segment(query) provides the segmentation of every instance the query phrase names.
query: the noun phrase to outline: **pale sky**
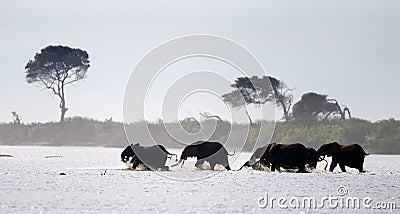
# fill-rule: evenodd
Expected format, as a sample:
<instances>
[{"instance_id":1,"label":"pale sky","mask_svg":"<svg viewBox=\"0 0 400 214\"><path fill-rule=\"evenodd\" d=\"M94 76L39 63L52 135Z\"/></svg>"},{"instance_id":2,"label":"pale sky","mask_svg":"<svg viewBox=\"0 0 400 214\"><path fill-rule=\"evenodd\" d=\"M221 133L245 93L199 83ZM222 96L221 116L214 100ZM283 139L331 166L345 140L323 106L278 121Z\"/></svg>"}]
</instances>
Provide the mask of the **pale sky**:
<instances>
[{"instance_id":1,"label":"pale sky","mask_svg":"<svg viewBox=\"0 0 400 214\"><path fill-rule=\"evenodd\" d=\"M85 50L89 53L91 67L85 80L67 88L67 117L82 116L103 120L112 116L114 120L122 121L123 96L126 84L134 67L145 54L162 43L181 36L195 34L210 34L228 38L242 45L255 55L265 69L266 73L284 81L289 86L295 88L294 94L295 102L299 101L301 95L311 91L328 95L349 107L353 116L374 121L389 118L400 119L400 102L398 94L400 90L400 1L379 0L293 1L180 1L27 1L2 1L0 9L0 59L0 71L2 75L0 82L1 103L0 108L0 122L10 122L12 118L11 111L17 111L25 122L42 121L59 121L58 99L49 92L26 82L24 68L29 59L33 58L34 54L47 45L65 45Z\"/></svg>"}]
</instances>

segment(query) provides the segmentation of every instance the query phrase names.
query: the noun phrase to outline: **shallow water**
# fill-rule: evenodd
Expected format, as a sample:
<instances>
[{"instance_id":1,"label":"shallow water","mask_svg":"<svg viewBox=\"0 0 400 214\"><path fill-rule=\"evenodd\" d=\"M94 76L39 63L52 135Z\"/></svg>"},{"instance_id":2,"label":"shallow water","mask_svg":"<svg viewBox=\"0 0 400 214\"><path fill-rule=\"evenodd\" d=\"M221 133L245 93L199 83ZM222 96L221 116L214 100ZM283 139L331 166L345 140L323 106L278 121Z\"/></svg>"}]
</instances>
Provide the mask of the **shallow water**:
<instances>
[{"instance_id":1,"label":"shallow water","mask_svg":"<svg viewBox=\"0 0 400 214\"><path fill-rule=\"evenodd\" d=\"M9 154L15 157L0 157L1 182L0 189L0 213L85 213L89 212L102 213L128 213L134 212L163 213L191 213L195 212L236 213L263 213L267 212L282 213L304 212L309 213L333 213L398 212L400 208L400 155L370 155L366 157L365 164L366 173L359 173L354 169L348 169L348 173L339 173L339 167L332 173L323 172L324 162L319 164L315 173L264 172L251 170L214 172L209 170L188 170L195 162L189 161L182 170L171 168L177 171L159 172L162 176L153 172L125 170L127 166L119 161L122 149L108 148L61 147L22 147L0 146L0 154ZM352 197L364 198L369 197L373 200L369 204L372 208L332 208L328 206L321 208L282 208L275 202L274 207L259 208L258 200L267 193L269 199L273 197L295 198L314 197L317 201L330 195L338 197L337 188L342 185L349 191L341 198ZM377 202L395 202L397 209L374 209ZM231 169L236 169L252 154L242 154L237 161L231 164ZM178 178L204 178L193 182L176 180ZM170 180L165 176L176 178Z\"/></svg>"}]
</instances>

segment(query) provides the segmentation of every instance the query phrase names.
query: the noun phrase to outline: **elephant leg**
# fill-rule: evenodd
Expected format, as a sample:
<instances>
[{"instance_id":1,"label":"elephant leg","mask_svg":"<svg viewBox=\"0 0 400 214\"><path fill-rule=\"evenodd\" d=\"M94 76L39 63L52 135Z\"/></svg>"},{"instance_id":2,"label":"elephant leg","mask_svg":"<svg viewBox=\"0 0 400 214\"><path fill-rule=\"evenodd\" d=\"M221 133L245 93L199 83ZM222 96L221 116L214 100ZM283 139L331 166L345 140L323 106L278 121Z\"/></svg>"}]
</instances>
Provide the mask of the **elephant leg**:
<instances>
[{"instance_id":1,"label":"elephant leg","mask_svg":"<svg viewBox=\"0 0 400 214\"><path fill-rule=\"evenodd\" d=\"M305 169L305 165L302 165L298 167L299 169L298 173L299 172L302 173L307 172Z\"/></svg>"},{"instance_id":2,"label":"elephant leg","mask_svg":"<svg viewBox=\"0 0 400 214\"><path fill-rule=\"evenodd\" d=\"M197 160L196 164L195 162L195 167L199 167L198 168L206 161L203 159L199 159L201 160Z\"/></svg>"},{"instance_id":3,"label":"elephant leg","mask_svg":"<svg viewBox=\"0 0 400 214\"><path fill-rule=\"evenodd\" d=\"M165 166L167 159L167 155L166 155L161 159L160 164L161 168L165 168Z\"/></svg>"},{"instance_id":4,"label":"elephant leg","mask_svg":"<svg viewBox=\"0 0 400 214\"><path fill-rule=\"evenodd\" d=\"M337 162L332 160L332 163L331 163L329 171L332 172L333 172L334 168L337 166Z\"/></svg>"},{"instance_id":5,"label":"elephant leg","mask_svg":"<svg viewBox=\"0 0 400 214\"><path fill-rule=\"evenodd\" d=\"M361 172L365 172L363 169L363 164L364 160L362 159L360 164L357 168L361 174Z\"/></svg>"},{"instance_id":6,"label":"elephant leg","mask_svg":"<svg viewBox=\"0 0 400 214\"><path fill-rule=\"evenodd\" d=\"M271 171L274 172L276 168L276 165L275 164L271 164Z\"/></svg>"},{"instance_id":7,"label":"elephant leg","mask_svg":"<svg viewBox=\"0 0 400 214\"><path fill-rule=\"evenodd\" d=\"M365 171L363 168L363 163L361 163L361 165L356 169L358 169L360 173L364 173Z\"/></svg>"},{"instance_id":8,"label":"elephant leg","mask_svg":"<svg viewBox=\"0 0 400 214\"><path fill-rule=\"evenodd\" d=\"M339 163L340 169L341 167L342 172L346 172L345 165L343 163Z\"/></svg>"},{"instance_id":9,"label":"elephant leg","mask_svg":"<svg viewBox=\"0 0 400 214\"><path fill-rule=\"evenodd\" d=\"M231 169L229 165L229 161L228 163L227 159L223 165L226 169L226 170L230 171L228 170L232 170Z\"/></svg>"},{"instance_id":10,"label":"elephant leg","mask_svg":"<svg viewBox=\"0 0 400 214\"><path fill-rule=\"evenodd\" d=\"M231 170L230 165L229 167L229 162L227 157L223 157L223 164L222 165L227 169L225 170L229 170L227 171Z\"/></svg>"},{"instance_id":11,"label":"elephant leg","mask_svg":"<svg viewBox=\"0 0 400 214\"><path fill-rule=\"evenodd\" d=\"M212 161L210 161L210 169L213 170L214 170L216 163Z\"/></svg>"},{"instance_id":12,"label":"elephant leg","mask_svg":"<svg viewBox=\"0 0 400 214\"><path fill-rule=\"evenodd\" d=\"M141 163L140 161L137 157L133 157L135 158L132 158L130 162L131 162L132 166L132 169L136 169Z\"/></svg>"}]
</instances>

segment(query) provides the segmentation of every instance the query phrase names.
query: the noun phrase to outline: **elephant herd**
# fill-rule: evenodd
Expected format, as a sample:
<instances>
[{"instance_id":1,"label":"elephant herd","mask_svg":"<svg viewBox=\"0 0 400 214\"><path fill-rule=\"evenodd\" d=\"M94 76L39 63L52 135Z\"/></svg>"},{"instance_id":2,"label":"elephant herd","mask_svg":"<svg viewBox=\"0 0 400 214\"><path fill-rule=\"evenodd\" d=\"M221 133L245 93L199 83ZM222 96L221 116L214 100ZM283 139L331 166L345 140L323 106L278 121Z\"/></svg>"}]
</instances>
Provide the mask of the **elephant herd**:
<instances>
[{"instance_id":1,"label":"elephant herd","mask_svg":"<svg viewBox=\"0 0 400 214\"><path fill-rule=\"evenodd\" d=\"M244 167L250 167L257 170L266 167L273 171L283 169L294 169L300 172L307 172L306 168L315 169L317 165L317 162L325 160L325 156L333 157L328 171L333 171L338 164L342 172L346 172L345 166L357 169L360 172L364 172L363 167L364 159L367 154L360 145L356 144L342 145L336 142L321 145L318 150L305 146L299 143L289 144L283 144L271 143L265 146L256 149L249 160L238 170L240 170ZM128 145L121 154L121 161L132 164L132 168L135 169L140 165L149 170L166 170L170 169L165 164L168 158L171 159L174 155L177 163L171 166L183 165L187 158L192 157L198 158L195 167L200 167L204 162L208 162L212 170L218 164L224 166L227 170L231 170L227 157L235 154L229 154L223 145L218 142L199 141L185 147L178 162L177 155L169 153L163 145L157 145L146 147L135 144Z\"/></svg>"}]
</instances>

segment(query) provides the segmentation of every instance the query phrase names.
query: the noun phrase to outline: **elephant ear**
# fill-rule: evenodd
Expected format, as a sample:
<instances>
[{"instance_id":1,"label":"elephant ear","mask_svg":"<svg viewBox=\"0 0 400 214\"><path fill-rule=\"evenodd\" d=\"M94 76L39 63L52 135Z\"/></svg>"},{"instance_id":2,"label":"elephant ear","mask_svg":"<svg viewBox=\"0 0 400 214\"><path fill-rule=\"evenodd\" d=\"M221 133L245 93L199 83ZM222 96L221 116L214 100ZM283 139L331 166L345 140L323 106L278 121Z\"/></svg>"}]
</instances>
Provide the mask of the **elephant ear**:
<instances>
[{"instance_id":1,"label":"elephant ear","mask_svg":"<svg viewBox=\"0 0 400 214\"><path fill-rule=\"evenodd\" d=\"M262 146L264 147L257 148L255 152L253 154L252 158L257 159L263 156L264 153L266 152L267 146Z\"/></svg>"}]
</instances>

